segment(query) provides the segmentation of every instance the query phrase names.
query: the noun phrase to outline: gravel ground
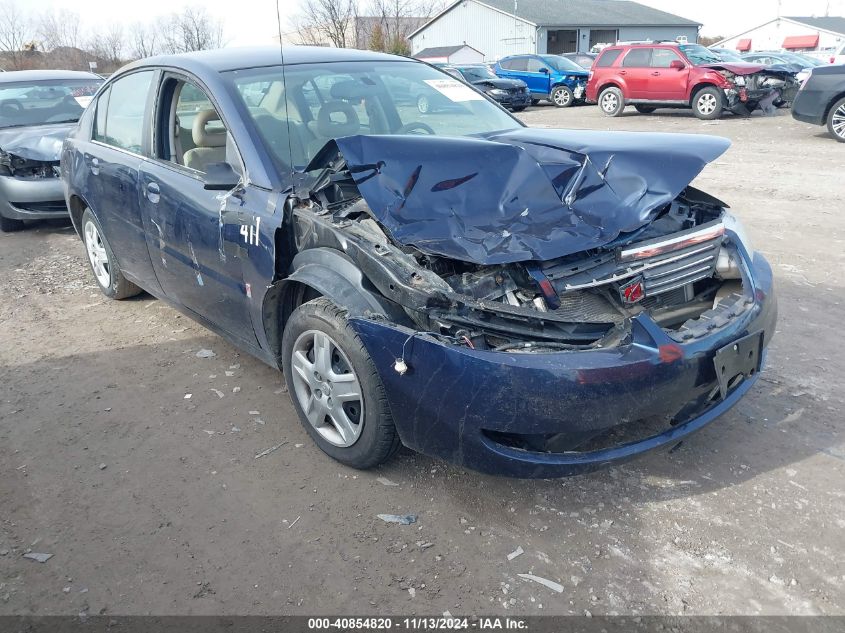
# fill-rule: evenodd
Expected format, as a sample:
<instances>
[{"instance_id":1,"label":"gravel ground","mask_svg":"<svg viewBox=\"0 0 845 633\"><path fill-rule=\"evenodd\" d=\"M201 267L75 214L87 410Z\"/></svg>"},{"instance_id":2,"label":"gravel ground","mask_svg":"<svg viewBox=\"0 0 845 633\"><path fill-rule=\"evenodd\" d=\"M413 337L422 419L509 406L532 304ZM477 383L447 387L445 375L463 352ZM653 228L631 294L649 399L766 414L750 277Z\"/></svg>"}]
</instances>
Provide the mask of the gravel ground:
<instances>
[{"instance_id":1,"label":"gravel ground","mask_svg":"<svg viewBox=\"0 0 845 633\"><path fill-rule=\"evenodd\" d=\"M72 229L61 223L38 224L0 240L0 614L438 614L442 613L585 614L845 614L845 519L842 337L835 334L843 316L843 180L845 150L818 129L794 122L788 114L702 123L683 111L606 119L593 106L562 110L539 106L522 113L529 125L717 134L731 138L734 146L698 178L697 185L730 203L776 271L781 316L766 370L754 391L734 410L672 452L659 452L599 473L559 480L523 481L484 476L405 451L373 473L351 471L329 460L307 439L284 392L280 375L150 296L114 303L99 294ZM416 525L389 525L376 518L378 513L419 514ZM561 594L517 575L528 573L561 583ZM54 555L43 564L23 557L27 551ZM197 358L199 349L213 349L213 358Z\"/></svg>"}]
</instances>

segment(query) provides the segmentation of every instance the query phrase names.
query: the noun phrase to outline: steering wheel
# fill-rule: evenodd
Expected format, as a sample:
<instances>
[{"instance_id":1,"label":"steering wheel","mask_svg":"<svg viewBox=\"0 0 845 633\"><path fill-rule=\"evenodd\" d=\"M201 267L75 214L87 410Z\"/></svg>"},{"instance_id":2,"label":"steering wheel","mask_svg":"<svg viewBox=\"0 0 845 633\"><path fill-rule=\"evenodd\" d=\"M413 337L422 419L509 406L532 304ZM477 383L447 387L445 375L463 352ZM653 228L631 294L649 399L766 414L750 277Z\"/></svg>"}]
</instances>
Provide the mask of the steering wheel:
<instances>
[{"instance_id":1,"label":"steering wheel","mask_svg":"<svg viewBox=\"0 0 845 633\"><path fill-rule=\"evenodd\" d=\"M427 134L432 135L436 134L434 130L430 126L425 123L421 122L411 122L401 126L396 132L396 134L404 134L413 133L414 130L419 130Z\"/></svg>"}]
</instances>

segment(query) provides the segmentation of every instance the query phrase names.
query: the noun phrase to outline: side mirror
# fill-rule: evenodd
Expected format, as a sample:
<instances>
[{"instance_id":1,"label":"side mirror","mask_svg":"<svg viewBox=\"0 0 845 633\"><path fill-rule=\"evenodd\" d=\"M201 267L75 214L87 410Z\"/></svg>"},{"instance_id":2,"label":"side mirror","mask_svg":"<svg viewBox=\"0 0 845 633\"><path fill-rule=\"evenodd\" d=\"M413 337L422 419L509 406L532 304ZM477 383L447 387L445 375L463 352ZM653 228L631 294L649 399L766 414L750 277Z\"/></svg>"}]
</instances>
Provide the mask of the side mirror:
<instances>
[{"instance_id":1,"label":"side mirror","mask_svg":"<svg viewBox=\"0 0 845 633\"><path fill-rule=\"evenodd\" d=\"M549 74L549 69L545 67L541 67L540 72L544 74Z\"/></svg>"},{"instance_id":2,"label":"side mirror","mask_svg":"<svg viewBox=\"0 0 845 633\"><path fill-rule=\"evenodd\" d=\"M234 189L241 181L241 177L228 162L219 162L217 163L211 163L206 166L206 172L203 178L204 185L204 189L213 191L224 190L226 191Z\"/></svg>"},{"instance_id":3,"label":"side mirror","mask_svg":"<svg viewBox=\"0 0 845 633\"><path fill-rule=\"evenodd\" d=\"M680 60L675 59L677 60L672 60L670 63L670 68L677 70L682 70L686 68L686 65Z\"/></svg>"}]
</instances>

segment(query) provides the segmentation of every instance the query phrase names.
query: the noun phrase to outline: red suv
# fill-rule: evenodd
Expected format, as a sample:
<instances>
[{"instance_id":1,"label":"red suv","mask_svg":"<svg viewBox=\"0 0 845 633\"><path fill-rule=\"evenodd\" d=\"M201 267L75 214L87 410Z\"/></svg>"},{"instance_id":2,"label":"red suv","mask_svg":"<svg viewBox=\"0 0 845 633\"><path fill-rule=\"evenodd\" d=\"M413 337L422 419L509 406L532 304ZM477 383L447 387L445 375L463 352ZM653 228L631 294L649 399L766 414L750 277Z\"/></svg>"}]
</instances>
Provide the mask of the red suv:
<instances>
[{"instance_id":1,"label":"red suv","mask_svg":"<svg viewBox=\"0 0 845 633\"><path fill-rule=\"evenodd\" d=\"M779 77L759 64L722 61L716 54L700 45L656 42L609 46L603 50L592 67L586 90L587 102L598 103L604 115L617 117L628 103L634 105L640 113L650 113L659 107L679 107L692 108L695 116L701 119L717 119L725 107L736 113L746 115L758 107L776 106L784 95L784 83L790 81L790 77Z\"/></svg>"}]
</instances>

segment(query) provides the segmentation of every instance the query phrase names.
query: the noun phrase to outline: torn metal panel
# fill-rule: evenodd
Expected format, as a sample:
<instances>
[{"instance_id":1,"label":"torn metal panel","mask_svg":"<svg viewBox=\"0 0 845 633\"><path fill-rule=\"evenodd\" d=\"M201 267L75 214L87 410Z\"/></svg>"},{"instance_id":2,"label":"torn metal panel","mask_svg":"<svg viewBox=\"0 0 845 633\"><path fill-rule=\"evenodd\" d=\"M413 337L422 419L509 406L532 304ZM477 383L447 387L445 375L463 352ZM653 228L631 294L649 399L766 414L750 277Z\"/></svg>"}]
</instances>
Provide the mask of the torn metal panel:
<instances>
[{"instance_id":1,"label":"torn metal panel","mask_svg":"<svg viewBox=\"0 0 845 633\"><path fill-rule=\"evenodd\" d=\"M354 181L375 216L395 241L426 253L478 264L499 264L533 260L544 261L598 247L651 222L658 211L671 202L703 169L729 147L728 140L708 136L673 134L647 135L635 133L525 129L489 135L485 138L448 138L418 135L390 136L354 136L333 140L313 161L310 170L342 157Z\"/></svg>"}]
</instances>

